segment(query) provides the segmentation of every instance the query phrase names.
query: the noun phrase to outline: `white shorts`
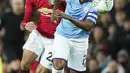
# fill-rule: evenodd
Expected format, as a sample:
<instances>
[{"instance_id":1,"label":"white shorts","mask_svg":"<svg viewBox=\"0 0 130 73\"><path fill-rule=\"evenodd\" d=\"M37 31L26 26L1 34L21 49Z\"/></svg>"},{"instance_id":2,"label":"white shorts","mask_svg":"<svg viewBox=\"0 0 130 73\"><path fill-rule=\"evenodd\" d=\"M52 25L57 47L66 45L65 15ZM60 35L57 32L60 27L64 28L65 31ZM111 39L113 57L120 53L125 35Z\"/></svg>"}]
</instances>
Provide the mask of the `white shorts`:
<instances>
[{"instance_id":1,"label":"white shorts","mask_svg":"<svg viewBox=\"0 0 130 73\"><path fill-rule=\"evenodd\" d=\"M53 60L56 59L61 59L67 61L68 67L69 68L76 71L81 72L86 70L86 59L88 44L88 38L83 38L73 39L69 39L57 34L55 34L55 37L53 47Z\"/></svg>"},{"instance_id":2,"label":"white shorts","mask_svg":"<svg viewBox=\"0 0 130 73\"><path fill-rule=\"evenodd\" d=\"M38 55L38 58L37 59L38 61L41 56L40 63L40 64L49 69L53 68L52 67L52 61L51 63L52 57L52 53L53 43L54 39L50 39L41 35L37 30L33 30L30 34L28 39L23 47L23 49L28 50L32 52L33 52Z\"/></svg>"}]
</instances>

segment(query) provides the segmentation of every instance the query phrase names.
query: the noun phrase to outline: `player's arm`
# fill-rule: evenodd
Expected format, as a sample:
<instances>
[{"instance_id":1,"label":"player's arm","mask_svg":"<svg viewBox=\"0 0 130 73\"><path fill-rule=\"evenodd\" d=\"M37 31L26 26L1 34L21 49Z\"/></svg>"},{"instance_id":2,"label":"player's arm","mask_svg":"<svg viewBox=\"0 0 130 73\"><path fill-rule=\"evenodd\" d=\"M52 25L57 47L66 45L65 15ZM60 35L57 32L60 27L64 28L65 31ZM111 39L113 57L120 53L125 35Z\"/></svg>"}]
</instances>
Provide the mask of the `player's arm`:
<instances>
[{"instance_id":1,"label":"player's arm","mask_svg":"<svg viewBox=\"0 0 130 73\"><path fill-rule=\"evenodd\" d=\"M35 26L34 22L30 22L30 21L32 17L34 7L33 2L33 0L26 0L26 6L25 11L24 18L22 22L22 27L27 30L31 32L32 30L36 29L36 24Z\"/></svg>"},{"instance_id":2,"label":"player's arm","mask_svg":"<svg viewBox=\"0 0 130 73\"><path fill-rule=\"evenodd\" d=\"M58 9L60 5L62 0L55 0L53 8L53 12L54 12Z\"/></svg>"},{"instance_id":3,"label":"player's arm","mask_svg":"<svg viewBox=\"0 0 130 73\"><path fill-rule=\"evenodd\" d=\"M81 21L77 20L66 14L60 10L56 10L56 16L58 17L62 17L70 21L78 27L84 30L88 31L92 28L93 24L95 24L96 23L97 15L93 13L89 14L88 12L88 18L87 16L86 20Z\"/></svg>"},{"instance_id":4,"label":"player's arm","mask_svg":"<svg viewBox=\"0 0 130 73\"><path fill-rule=\"evenodd\" d=\"M55 15L55 11L59 8L60 5L62 0L55 0L53 8L53 12L51 16L51 22L55 23L57 19L54 15Z\"/></svg>"}]
</instances>

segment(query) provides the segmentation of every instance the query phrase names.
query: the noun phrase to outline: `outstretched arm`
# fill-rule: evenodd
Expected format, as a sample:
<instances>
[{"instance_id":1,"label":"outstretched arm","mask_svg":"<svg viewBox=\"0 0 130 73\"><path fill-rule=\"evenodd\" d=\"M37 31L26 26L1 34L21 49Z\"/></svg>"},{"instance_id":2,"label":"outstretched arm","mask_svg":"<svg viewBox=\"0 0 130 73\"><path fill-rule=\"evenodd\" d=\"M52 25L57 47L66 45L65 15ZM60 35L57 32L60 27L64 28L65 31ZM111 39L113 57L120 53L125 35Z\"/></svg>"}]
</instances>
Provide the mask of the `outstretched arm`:
<instances>
[{"instance_id":1,"label":"outstretched arm","mask_svg":"<svg viewBox=\"0 0 130 73\"><path fill-rule=\"evenodd\" d=\"M92 13L88 14L88 18L87 16L86 20L81 21L77 20L66 14L60 10L56 10L56 15L54 16L59 17L61 17L70 21L78 27L86 31L89 31L92 27L94 23L95 23L97 18L96 14Z\"/></svg>"},{"instance_id":2,"label":"outstretched arm","mask_svg":"<svg viewBox=\"0 0 130 73\"><path fill-rule=\"evenodd\" d=\"M73 18L67 15L66 16L67 18L65 19L67 19L77 26L78 27L86 31L89 31L93 25L94 24L92 20L88 19L84 20L85 21L80 21Z\"/></svg>"}]
</instances>

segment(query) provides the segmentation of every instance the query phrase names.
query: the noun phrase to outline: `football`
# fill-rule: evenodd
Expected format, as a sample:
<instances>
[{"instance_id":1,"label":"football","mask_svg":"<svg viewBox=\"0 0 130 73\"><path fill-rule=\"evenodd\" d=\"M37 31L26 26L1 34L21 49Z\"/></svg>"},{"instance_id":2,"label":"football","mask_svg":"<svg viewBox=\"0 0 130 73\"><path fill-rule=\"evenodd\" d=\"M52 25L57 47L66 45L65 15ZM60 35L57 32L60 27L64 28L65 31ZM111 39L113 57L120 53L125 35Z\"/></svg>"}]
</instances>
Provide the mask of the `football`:
<instances>
[{"instance_id":1,"label":"football","mask_svg":"<svg viewBox=\"0 0 130 73\"><path fill-rule=\"evenodd\" d=\"M112 0L93 0L92 5L94 8L95 9L100 13L102 13L107 12L112 10L114 3L114 1Z\"/></svg>"}]
</instances>

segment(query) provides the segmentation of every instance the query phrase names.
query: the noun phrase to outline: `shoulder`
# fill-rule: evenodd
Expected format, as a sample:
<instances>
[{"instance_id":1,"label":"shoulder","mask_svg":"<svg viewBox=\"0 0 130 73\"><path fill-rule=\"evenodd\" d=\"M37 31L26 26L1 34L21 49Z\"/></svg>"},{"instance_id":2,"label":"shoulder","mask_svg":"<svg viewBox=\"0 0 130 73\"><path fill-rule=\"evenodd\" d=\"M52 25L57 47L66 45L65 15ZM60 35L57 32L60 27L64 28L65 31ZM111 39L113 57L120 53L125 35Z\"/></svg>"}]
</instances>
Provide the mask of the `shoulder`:
<instances>
[{"instance_id":1,"label":"shoulder","mask_svg":"<svg viewBox=\"0 0 130 73\"><path fill-rule=\"evenodd\" d=\"M7 12L9 13L5 13L2 18L3 19L5 19L14 14L11 13L13 12Z\"/></svg>"},{"instance_id":2,"label":"shoulder","mask_svg":"<svg viewBox=\"0 0 130 73\"><path fill-rule=\"evenodd\" d=\"M26 0L26 5L35 4L36 4L37 0Z\"/></svg>"}]
</instances>

